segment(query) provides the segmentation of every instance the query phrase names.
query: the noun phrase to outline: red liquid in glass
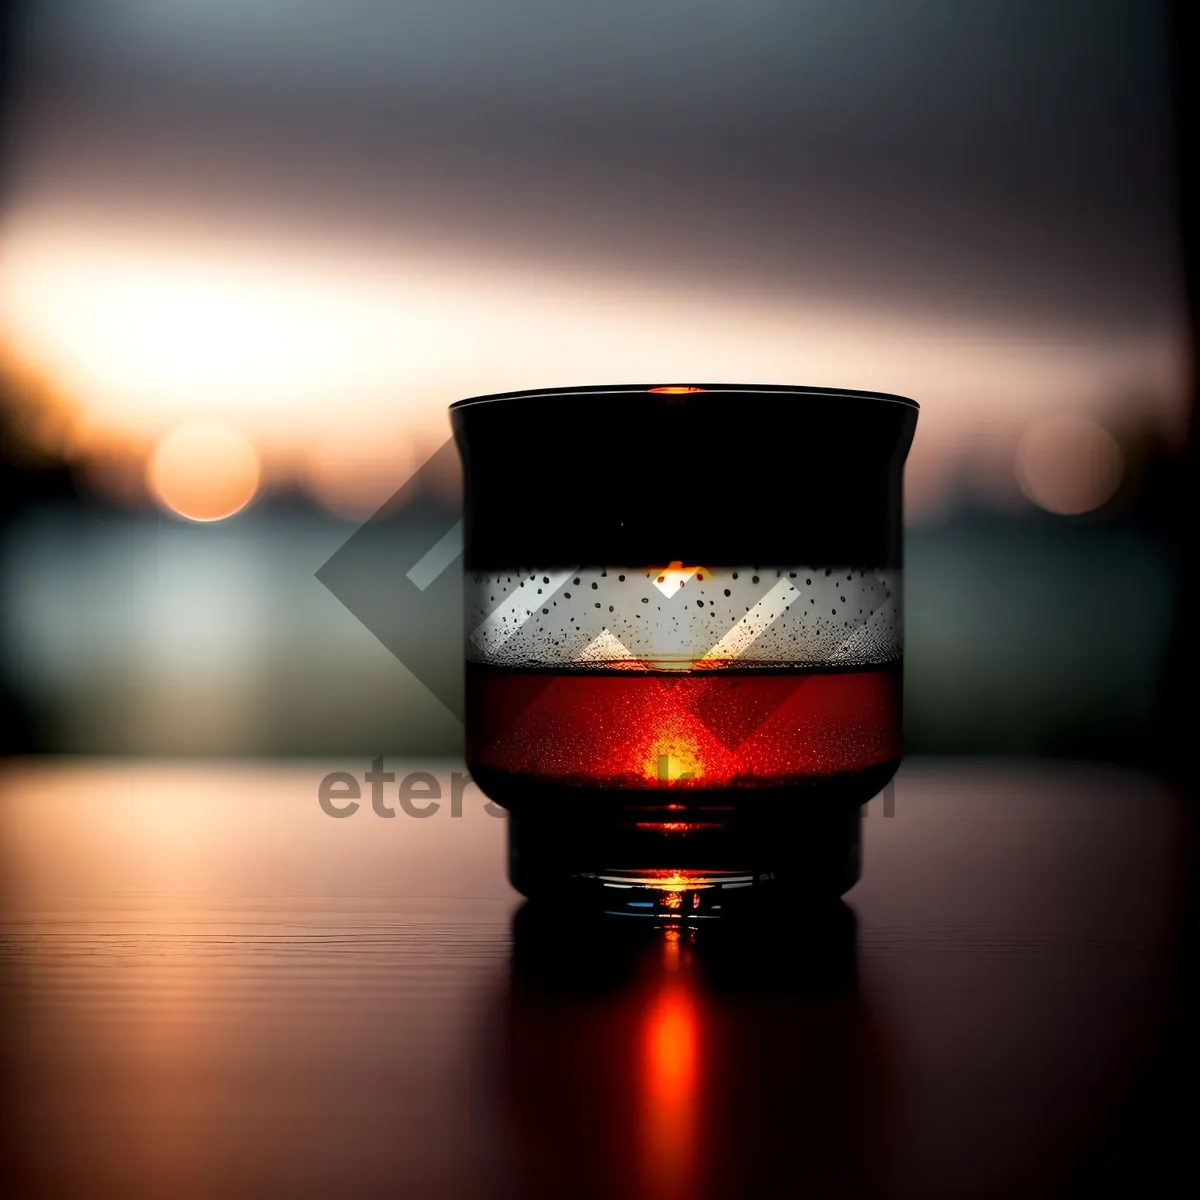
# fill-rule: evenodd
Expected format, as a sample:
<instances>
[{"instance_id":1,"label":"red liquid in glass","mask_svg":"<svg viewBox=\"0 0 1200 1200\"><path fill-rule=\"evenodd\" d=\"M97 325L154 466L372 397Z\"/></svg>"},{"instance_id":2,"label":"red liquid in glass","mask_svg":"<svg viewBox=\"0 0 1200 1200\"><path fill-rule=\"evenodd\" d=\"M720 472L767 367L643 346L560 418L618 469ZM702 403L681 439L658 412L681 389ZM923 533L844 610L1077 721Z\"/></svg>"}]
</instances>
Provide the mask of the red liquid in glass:
<instances>
[{"instance_id":1,"label":"red liquid in glass","mask_svg":"<svg viewBox=\"0 0 1200 1200\"><path fill-rule=\"evenodd\" d=\"M620 793L672 791L695 802L707 791L779 789L830 782L897 760L901 754L901 663L865 668L838 669L773 665L681 671L651 670L631 665L549 670L519 670L467 664L468 760L477 773L522 779L531 784Z\"/></svg>"}]
</instances>

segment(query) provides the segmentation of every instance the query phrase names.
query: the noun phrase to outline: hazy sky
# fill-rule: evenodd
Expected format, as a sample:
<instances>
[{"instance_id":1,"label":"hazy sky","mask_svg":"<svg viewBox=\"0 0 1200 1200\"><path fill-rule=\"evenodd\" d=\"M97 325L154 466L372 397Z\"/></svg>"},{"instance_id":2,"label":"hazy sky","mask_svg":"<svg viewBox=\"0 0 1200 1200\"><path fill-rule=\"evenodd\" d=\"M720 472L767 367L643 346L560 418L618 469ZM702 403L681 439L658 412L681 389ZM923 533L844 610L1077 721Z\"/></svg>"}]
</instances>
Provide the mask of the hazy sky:
<instances>
[{"instance_id":1,"label":"hazy sky","mask_svg":"<svg viewBox=\"0 0 1200 1200\"><path fill-rule=\"evenodd\" d=\"M230 206L258 202L322 216L331 226L423 229L467 243L500 241L542 255L596 257L752 279L760 286L894 294L910 302L1048 317L1091 327L1155 324L1176 305L1164 6L1145 0L886 0L669 0L563 4L557 0L341 0L337 5L311 0L43 0L31 7L16 149L27 184L166 197Z\"/></svg>"},{"instance_id":2,"label":"hazy sky","mask_svg":"<svg viewBox=\"0 0 1200 1200\"><path fill-rule=\"evenodd\" d=\"M562 4L562 0L173 0L37 0L27 5L9 124L7 219L0 235L0 307L15 348L104 422L156 436L183 418L216 416L261 437L395 446L399 420L444 437L444 403L470 391L644 379L823 383L908 392L926 403L915 458L993 442L1011 477L1011 443L1031 413L1096 408L1136 393L1177 408L1182 319L1170 146L1165 5L1139 0L654 0Z\"/></svg>"}]
</instances>

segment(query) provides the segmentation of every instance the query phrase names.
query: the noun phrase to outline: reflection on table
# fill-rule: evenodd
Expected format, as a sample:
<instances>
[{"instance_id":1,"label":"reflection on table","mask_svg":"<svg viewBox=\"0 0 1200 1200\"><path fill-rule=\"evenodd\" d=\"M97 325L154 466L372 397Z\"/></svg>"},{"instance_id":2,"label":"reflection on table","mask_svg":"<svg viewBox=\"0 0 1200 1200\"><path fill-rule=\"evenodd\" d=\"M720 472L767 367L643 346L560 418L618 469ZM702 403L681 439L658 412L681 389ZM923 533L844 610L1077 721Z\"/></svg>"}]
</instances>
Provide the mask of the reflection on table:
<instances>
[{"instance_id":1,"label":"reflection on table","mask_svg":"<svg viewBox=\"0 0 1200 1200\"><path fill-rule=\"evenodd\" d=\"M11 767L0 778L3 1129L14 1194L118 1196L539 1195L730 1196L772 1187L784 1194L1010 1196L1082 1180L1162 1048L1179 958L1178 798L1144 777L1094 768L909 765L900 773L890 818L877 800L867 807L864 882L826 911L777 911L748 926L660 929L654 921L610 924L523 904L503 881L503 825L468 787L459 818L445 805L429 819L325 816L316 789L329 769L366 770L366 763L305 765L42 764ZM455 763L437 767L446 796Z\"/></svg>"}]
</instances>

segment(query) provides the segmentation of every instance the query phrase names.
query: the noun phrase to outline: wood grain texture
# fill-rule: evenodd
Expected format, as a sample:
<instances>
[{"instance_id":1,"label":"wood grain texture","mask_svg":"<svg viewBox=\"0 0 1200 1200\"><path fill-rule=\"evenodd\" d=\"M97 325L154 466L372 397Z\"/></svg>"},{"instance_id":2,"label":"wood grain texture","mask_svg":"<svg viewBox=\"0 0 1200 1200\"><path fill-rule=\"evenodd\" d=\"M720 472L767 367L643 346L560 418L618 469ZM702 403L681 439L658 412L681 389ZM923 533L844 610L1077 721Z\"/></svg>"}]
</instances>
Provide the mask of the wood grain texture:
<instances>
[{"instance_id":1,"label":"wood grain texture","mask_svg":"<svg viewBox=\"0 0 1200 1200\"><path fill-rule=\"evenodd\" d=\"M5 1195L89 1197L684 1195L791 1194L973 1196L1052 1194L1081 1180L1154 1062L1179 989L1179 798L1149 778L1096 768L911 764L897 780L893 817L868 806L864 881L826 914L781 911L754 929L670 942L641 928L615 935L569 915L524 911L503 878L503 825L468 788L461 816L377 818L368 805L338 821L319 810L316 787L326 771L369 764L219 765L79 763L13 765L0 776L0 925ZM427 765L388 763L398 774Z\"/></svg>"}]
</instances>

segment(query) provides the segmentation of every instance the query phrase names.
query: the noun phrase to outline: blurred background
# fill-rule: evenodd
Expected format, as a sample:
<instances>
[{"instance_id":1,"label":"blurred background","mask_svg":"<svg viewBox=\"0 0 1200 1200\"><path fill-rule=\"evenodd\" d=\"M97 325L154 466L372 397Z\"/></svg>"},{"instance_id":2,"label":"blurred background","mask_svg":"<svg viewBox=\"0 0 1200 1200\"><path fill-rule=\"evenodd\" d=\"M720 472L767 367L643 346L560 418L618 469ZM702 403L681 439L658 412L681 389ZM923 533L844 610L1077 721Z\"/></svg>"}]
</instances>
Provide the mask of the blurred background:
<instances>
[{"instance_id":1,"label":"blurred background","mask_svg":"<svg viewBox=\"0 0 1200 1200\"><path fill-rule=\"evenodd\" d=\"M0 170L0 506L0 721L5 752L159 755L455 754L461 726L314 577L314 572L449 436L446 405L471 393L589 383L694 380L813 384L903 392L923 405L907 476L907 739L913 753L1084 756L1158 763L1178 692L1168 685L1182 619L1181 503L1191 396L1191 337L1182 260L1169 6L1145 0L892 0L887 6L842 0L623 0L565 5L556 0L37 0L4 8L6 66ZM628 446L628 470L654 469L661 448ZM442 529L451 499L430 491L429 528Z\"/></svg>"}]
</instances>

